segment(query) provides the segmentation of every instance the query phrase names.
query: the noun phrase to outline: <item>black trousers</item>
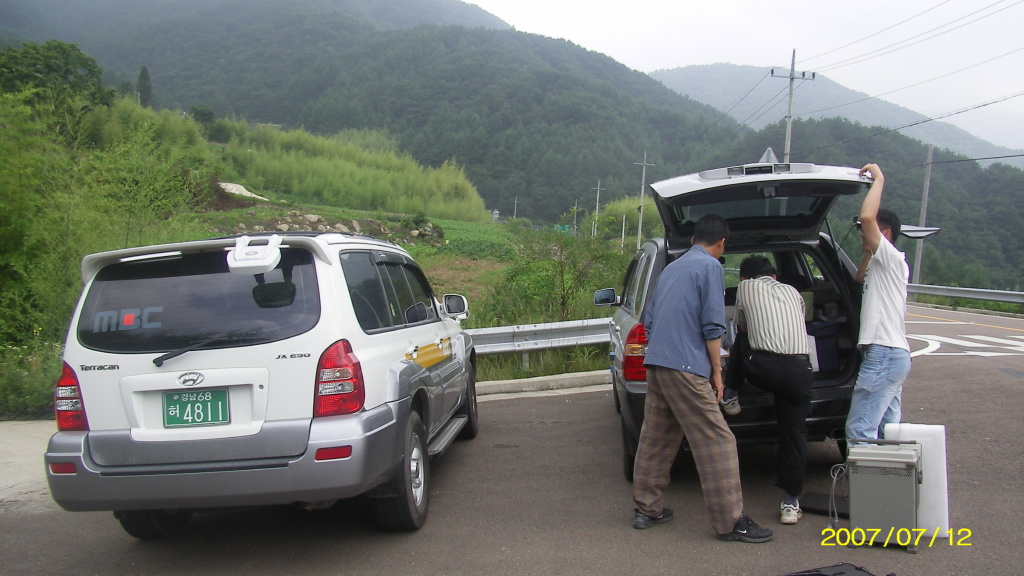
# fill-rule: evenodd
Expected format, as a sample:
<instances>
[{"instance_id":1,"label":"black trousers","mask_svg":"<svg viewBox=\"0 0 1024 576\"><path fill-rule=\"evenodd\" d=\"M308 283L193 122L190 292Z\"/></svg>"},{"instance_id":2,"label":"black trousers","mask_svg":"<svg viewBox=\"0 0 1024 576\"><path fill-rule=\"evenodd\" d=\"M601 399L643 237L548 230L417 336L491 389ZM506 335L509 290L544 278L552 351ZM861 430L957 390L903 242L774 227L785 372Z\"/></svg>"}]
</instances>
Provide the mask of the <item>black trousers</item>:
<instances>
[{"instance_id":1,"label":"black trousers","mask_svg":"<svg viewBox=\"0 0 1024 576\"><path fill-rule=\"evenodd\" d=\"M778 477L776 486L797 497L803 493L803 481L805 476L807 433L806 419L810 410L813 370L807 355L784 355L755 350L750 348L746 333L740 332L731 349L725 377L725 386L738 391L745 380L763 390L774 394L777 419L778 443Z\"/></svg>"}]
</instances>

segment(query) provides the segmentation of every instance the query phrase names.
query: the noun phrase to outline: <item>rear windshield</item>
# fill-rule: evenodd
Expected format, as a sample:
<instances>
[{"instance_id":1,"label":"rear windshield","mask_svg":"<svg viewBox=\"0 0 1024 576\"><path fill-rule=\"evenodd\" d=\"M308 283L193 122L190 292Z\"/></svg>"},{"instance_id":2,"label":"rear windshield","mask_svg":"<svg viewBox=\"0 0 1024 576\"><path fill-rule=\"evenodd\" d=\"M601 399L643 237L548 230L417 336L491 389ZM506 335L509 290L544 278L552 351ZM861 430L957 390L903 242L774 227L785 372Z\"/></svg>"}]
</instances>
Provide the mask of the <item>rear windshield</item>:
<instances>
[{"instance_id":1,"label":"rear windshield","mask_svg":"<svg viewBox=\"0 0 1024 576\"><path fill-rule=\"evenodd\" d=\"M231 274L228 269L225 252L219 251L176 255L162 258L122 262L105 267L97 274L86 296L77 329L79 341L86 347L100 351L130 353L163 352L190 346L209 349L274 342L306 332L318 324L320 305L312 253L299 249L282 249L282 259L276 269L264 274Z\"/></svg>"},{"instance_id":2,"label":"rear windshield","mask_svg":"<svg viewBox=\"0 0 1024 576\"><path fill-rule=\"evenodd\" d=\"M771 217L798 220L814 215L829 207L834 199L830 198L806 197L772 198L753 198L712 202L690 206L672 206L671 211L676 223L694 223L702 217L709 214L716 214L730 221L749 219L756 220Z\"/></svg>"}]
</instances>

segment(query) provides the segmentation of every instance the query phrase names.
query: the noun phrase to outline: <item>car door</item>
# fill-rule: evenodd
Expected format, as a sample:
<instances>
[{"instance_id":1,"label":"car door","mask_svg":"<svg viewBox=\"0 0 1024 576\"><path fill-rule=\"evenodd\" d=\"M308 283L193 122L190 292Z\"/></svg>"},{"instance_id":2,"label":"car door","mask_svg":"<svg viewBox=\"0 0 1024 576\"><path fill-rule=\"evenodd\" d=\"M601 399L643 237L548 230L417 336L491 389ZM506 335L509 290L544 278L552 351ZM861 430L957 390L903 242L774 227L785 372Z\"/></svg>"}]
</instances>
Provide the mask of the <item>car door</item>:
<instances>
[{"instance_id":1,"label":"car door","mask_svg":"<svg viewBox=\"0 0 1024 576\"><path fill-rule=\"evenodd\" d=\"M453 406L449 406L446 390L457 399L462 390L457 390L456 376L461 373L459 362L453 354L451 336L445 333L435 301L421 270L409 259L400 255L383 255L379 257L388 295L393 324L401 327L396 335L406 345L405 359L419 368L418 382L427 389L430 400L428 410L429 425L433 433L445 420L445 416Z\"/></svg>"}]
</instances>

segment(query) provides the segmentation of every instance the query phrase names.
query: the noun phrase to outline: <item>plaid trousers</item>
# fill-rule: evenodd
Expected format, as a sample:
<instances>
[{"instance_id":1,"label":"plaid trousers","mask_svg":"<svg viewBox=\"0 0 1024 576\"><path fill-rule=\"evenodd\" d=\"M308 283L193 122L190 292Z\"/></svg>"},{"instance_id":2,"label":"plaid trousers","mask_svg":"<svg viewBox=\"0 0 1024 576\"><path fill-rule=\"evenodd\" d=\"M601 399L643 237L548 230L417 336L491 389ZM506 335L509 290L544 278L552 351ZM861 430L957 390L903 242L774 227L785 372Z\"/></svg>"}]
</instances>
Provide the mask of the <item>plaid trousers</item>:
<instances>
[{"instance_id":1,"label":"plaid trousers","mask_svg":"<svg viewBox=\"0 0 1024 576\"><path fill-rule=\"evenodd\" d=\"M634 469L633 496L636 507L644 514L657 517L664 508L662 500L670 479L670 469L684 437L688 439L699 475L712 526L718 534L730 533L744 510L735 437L729 429L718 405L713 388L708 379L692 374L656 366L648 366L644 419L639 440Z\"/></svg>"}]
</instances>

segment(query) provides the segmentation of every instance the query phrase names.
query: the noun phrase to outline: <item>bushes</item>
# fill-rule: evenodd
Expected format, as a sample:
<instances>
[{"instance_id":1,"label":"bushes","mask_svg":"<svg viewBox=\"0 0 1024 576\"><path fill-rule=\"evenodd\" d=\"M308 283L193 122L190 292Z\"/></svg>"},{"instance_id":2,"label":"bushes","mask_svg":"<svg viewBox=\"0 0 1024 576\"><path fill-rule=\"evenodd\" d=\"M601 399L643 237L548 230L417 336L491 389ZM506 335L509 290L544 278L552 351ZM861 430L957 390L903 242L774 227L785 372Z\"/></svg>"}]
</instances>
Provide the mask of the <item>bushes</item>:
<instances>
[{"instance_id":1,"label":"bushes","mask_svg":"<svg viewBox=\"0 0 1024 576\"><path fill-rule=\"evenodd\" d=\"M61 367L61 350L59 346L41 341L36 341L22 346L0 346L0 419L38 419L52 417L53 396L54 384L60 375Z\"/></svg>"}]
</instances>

